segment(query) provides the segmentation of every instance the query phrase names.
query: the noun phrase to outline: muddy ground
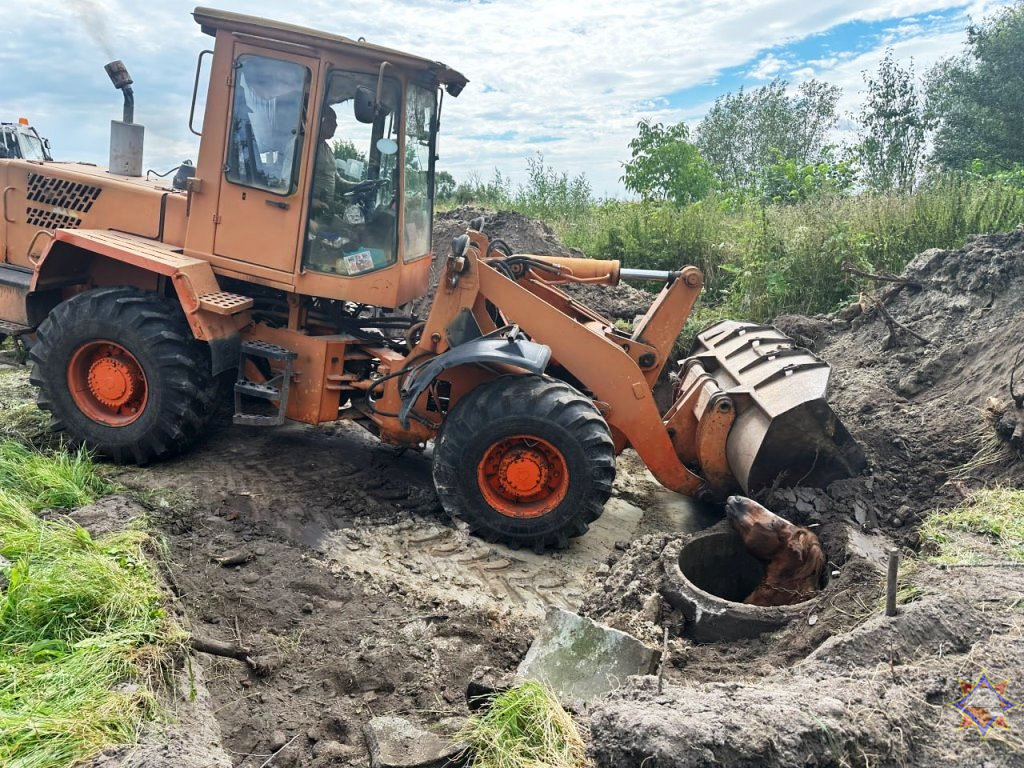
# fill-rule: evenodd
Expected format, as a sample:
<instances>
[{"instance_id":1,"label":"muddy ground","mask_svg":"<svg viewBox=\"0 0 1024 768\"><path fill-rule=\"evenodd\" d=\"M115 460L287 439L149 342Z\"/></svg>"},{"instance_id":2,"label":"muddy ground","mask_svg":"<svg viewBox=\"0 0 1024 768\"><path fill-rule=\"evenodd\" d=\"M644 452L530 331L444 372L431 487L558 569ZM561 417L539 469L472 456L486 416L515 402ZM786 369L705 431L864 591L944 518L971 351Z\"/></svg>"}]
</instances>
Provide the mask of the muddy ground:
<instances>
[{"instance_id":1,"label":"muddy ground","mask_svg":"<svg viewBox=\"0 0 1024 768\"><path fill-rule=\"evenodd\" d=\"M904 332L886 349L887 324L867 298L836 318L780 318L779 325L832 363L834 407L868 453L873 475L823 490L775 491L768 504L803 523L815 525L828 554L831 579L822 595L787 629L747 641L695 645L675 635L683 621L660 598L666 574L660 556L669 541L717 521L717 515L659 487L630 451L620 457L615 491L603 517L565 552L537 555L476 540L445 516L431 488L428 454L396 453L350 425L263 430L218 424L188 455L152 467L111 470L135 497L125 500L162 532L168 544L166 577L181 618L197 636L243 644L259 657L259 672L235 660L199 655L211 712L229 765L256 768L285 743L274 766L369 765L362 728L372 717L395 713L447 733L466 717L465 685L475 667L514 670L547 606L571 608L660 644L664 624L672 629L662 694L646 679L624 684L614 696L579 716L592 727L594 758L599 766L780 765L1019 765L1024 715L1007 715L1012 729L979 739L946 704L961 696L957 678L976 678L985 667L995 680L1012 679L1006 695L1022 699L1024 583L1013 569L939 571L920 564L909 578L917 598L893 621L879 619L883 577L878 565L894 540L913 561L918 520L930 509L958 502L972 488L997 481L1019 486L1024 478L1017 453L999 444L986 465L971 460L995 432L984 413L988 396L1005 398L1014 353L1024 338L1024 233L978 241L964 251L926 253L907 269L916 286L902 288L885 303L892 317L930 339L926 346ZM492 217L488 229L520 252L567 253L548 229L508 213ZM651 294L625 287L597 295L596 308L627 321L643 309ZM110 756L119 765L182 765L190 747L175 736L177 752ZM3 407L30 397L24 370L1 369ZM438 217L435 244L447 243L478 211L460 209Z\"/></svg>"}]
</instances>

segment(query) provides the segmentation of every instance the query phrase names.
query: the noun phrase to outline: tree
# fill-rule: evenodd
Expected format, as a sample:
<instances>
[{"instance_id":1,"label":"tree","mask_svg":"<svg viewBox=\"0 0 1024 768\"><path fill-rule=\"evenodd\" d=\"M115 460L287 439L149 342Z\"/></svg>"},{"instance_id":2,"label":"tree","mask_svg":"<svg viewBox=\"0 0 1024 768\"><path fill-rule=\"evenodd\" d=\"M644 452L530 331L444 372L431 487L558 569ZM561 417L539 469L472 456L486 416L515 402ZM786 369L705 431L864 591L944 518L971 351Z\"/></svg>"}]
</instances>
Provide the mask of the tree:
<instances>
[{"instance_id":1,"label":"tree","mask_svg":"<svg viewBox=\"0 0 1024 768\"><path fill-rule=\"evenodd\" d=\"M454 178L448 171L437 171L435 175L435 197L440 200L445 200L453 197L457 186Z\"/></svg>"},{"instance_id":2,"label":"tree","mask_svg":"<svg viewBox=\"0 0 1024 768\"><path fill-rule=\"evenodd\" d=\"M355 159L365 163L367 162L366 154L358 149L352 141L339 139L333 142L332 147L336 160L343 160Z\"/></svg>"},{"instance_id":3,"label":"tree","mask_svg":"<svg viewBox=\"0 0 1024 768\"><path fill-rule=\"evenodd\" d=\"M894 59L892 50L888 48L874 78L864 72L867 94L859 119L861 126L858 144L854 151L863 168L864 180L868 187L879 192L910 192L914 187L924 161L927 125L922 98L918 94L912 66L904 70Z\"/></svg>"},{"instance_id":4,"label":"tree","mask_svg":"<svg viewBox=\"0 0 1024 768\"><path fill-rule=\"evenodd\" d=\"M805 200L829 196L841 196L847 194L852 188L856 179L856 169L849 159L839 160L833 159L831 148L826 148L819 162L801 165L794 161L777 156L777 162L767 167L762 177L761 186L762 194L765 199L775 203L797 203Z\"/></svg>"},{"instance_id":5,"label":"tree","mask_svg":"<svg viewBox=\"0 0 1024 768\"><path fill-rule=\"evenodd\" d=\"M694 144L690 143L688 129L683 122L667 127L660 123L653 124L647 119L637 124L639 134L628 144L633 158L624 165L624 175L622 179L626 188L646 199L659 199L670 200L681 206L704 198L713 189L714 178L710 168Z\"/></svg>"},{"instance_id":6,"label":"tree","mask_svg":"<svg viewBox=\"0 0 1024 768\"><path fill-rule=\"evenodd\" d=\"M827 135L838 120L836 106L842 89L813 79L800 85L795 95L789 95L787 82L778 78L768 85L749 91L742 89L719 97L698 126L696 145L725 188L751 192L758 188L768 167L777 163L779 156L802 167L820 162L825 152Z\"/></svg>"},{"instance_id":7,"label":"tree","mask_svg":"<svg viewBox=\"0 0 1024 768\"><path fill-rule=\"evenodd\" d=\"M938 124L934 140L933 160L943 168L966 169L977 159L990 171L1010 168L1024 161L1024 57L1024 2L1018 2L968 30L967 50L963 55L945 59L930 70L926 78L926 104Z\"/></svg>"}]
</instances>

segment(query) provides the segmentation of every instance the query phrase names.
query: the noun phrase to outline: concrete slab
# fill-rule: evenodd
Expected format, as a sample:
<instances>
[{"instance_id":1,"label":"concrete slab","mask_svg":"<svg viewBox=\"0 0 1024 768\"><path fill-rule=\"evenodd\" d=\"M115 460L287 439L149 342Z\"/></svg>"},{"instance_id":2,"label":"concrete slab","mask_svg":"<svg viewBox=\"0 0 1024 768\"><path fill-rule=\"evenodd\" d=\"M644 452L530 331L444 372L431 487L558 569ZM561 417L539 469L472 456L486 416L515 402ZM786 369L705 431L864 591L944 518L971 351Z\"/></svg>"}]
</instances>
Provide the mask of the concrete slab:
<instances>
[{"instance_id":1,"label":"concrete slab","mask_svg":"<svg viewBox=\"0 0 1024 768\"><path fill-rule=\"evenodd\" d=\"M657 668L661 654L659 650L649 648L631 635L560 609L552 609L547 614L545 622L539 631L517 671L516 680L537 679L551 687L564 702L588 702L623 685L628 676L652 674Z\"/></svg>"},{"instance_id":2,"label":"concrete slab","mask_svg":"<svg viewBox=\"0 0 1024 768\"><path fill-rule=\"evenodd\" d=\"M426 730L403 718L392 716L372 718L364 728L371 768L453 768L464 764L465 745L457 743Z\"/></svg>"}]
</instances>

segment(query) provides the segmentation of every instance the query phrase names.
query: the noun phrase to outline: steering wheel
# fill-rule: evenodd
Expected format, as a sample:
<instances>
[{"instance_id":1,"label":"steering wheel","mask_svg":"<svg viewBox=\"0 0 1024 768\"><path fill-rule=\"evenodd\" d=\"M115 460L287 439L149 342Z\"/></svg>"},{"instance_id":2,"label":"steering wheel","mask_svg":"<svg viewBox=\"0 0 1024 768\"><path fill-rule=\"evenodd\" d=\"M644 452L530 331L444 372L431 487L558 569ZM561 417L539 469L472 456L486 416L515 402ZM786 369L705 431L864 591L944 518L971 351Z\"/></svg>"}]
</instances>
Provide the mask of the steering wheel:
<instances>
[{"instance_id":1,"label":"steering wheel","mask_svg":"<svg viewBox=\"0 0 1024 768\"><path fill-rule=\"evenodd\" d=\"M345 197L358 204L363 210L368 219L370 213L376 206L375 192L386 183L387 179L368 179L359 182L349 190L344 193Z\"/></svg>"}]
</instances>

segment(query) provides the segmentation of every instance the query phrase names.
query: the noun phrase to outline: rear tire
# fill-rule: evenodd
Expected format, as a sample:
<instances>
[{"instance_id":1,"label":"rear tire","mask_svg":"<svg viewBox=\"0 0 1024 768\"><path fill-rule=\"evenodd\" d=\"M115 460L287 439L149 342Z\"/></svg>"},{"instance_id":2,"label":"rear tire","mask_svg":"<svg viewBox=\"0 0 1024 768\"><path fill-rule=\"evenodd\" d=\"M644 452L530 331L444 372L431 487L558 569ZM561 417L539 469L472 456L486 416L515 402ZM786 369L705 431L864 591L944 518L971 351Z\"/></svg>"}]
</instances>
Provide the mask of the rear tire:
<instances>
[{"instance_id":1,"label":"rear tire","mask_svg":"<svg viewBox=\"0 0 1024 768\"><path fill-rule=\"evenodd\" d=\"M610 495L615 475L614 446L607 423L590 400L563 382L539 376L505 376L484 384L460 400L448 415L434 448L433 477L440 500L448 513L466 522L477 535L514 546L528 545L538 550L567 547L570 538L582 535L601 514Z\"/></svg>"},{"instance_id":2,"label":"rear tire","mask_svg":"<svg viewBox=\"0 0 1024 768\"><path fill-rule=\"evenodd\" d=\"M213 410L216 390L205 345L195 340L179 306L163 297L131 287L105 287L79 294L55 307L37 330L37 340L29 354L34 363L31 380L39 390L39 407L52 413L52 429L66 431L75 443L86 445L120 463L144 464L180 452L201 433Z\"/></svg>"}]
</instances>

